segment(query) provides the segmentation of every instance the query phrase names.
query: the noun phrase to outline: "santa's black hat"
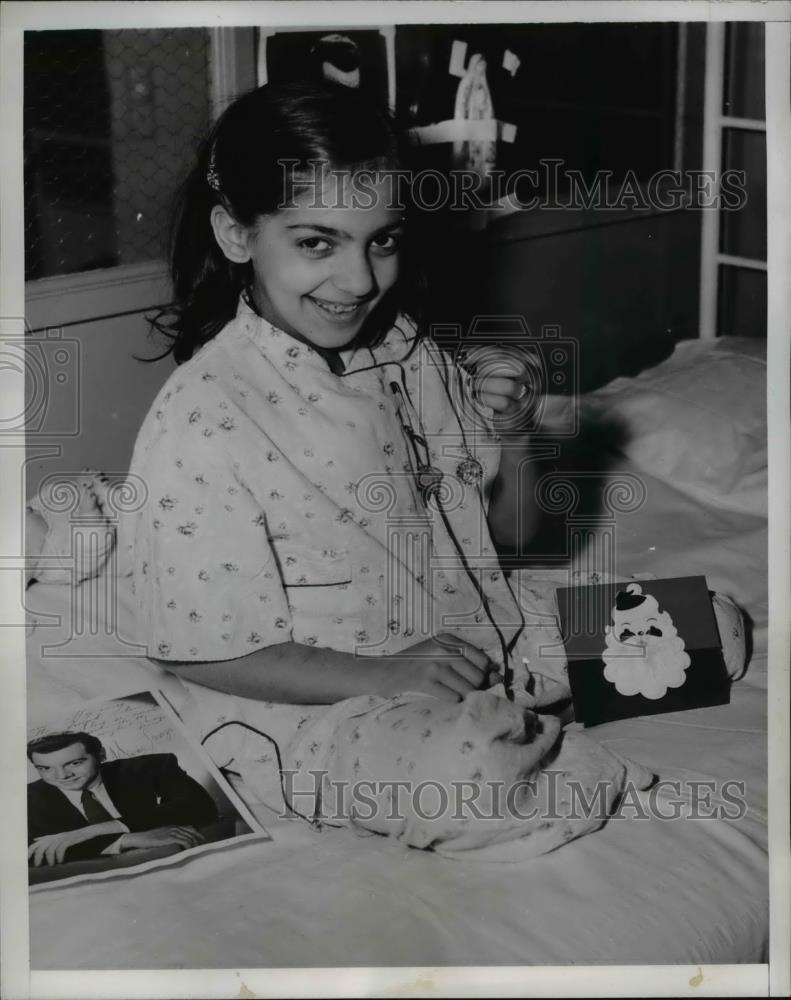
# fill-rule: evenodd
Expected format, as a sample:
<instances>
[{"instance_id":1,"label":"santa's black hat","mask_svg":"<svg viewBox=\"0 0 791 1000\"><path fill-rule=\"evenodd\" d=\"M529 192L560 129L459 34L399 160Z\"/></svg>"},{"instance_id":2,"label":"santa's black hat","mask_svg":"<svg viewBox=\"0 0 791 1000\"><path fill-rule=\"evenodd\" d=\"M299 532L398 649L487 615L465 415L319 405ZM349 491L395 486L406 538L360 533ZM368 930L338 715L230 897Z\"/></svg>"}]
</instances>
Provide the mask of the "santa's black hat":
<instances>
[{"instance_id":1,"label":"santa's black hat","mask_svg":"<svg viewBox=\"0 0 791 1000\"><path fill-rule=\"evenodd\" d=\"M630 585L627 591L619 591L616 596L615 605L615 610L622 611L630 610L642 604L647 598L643 595L639 586L634 585Z\"/></svg>"}]
</instances>

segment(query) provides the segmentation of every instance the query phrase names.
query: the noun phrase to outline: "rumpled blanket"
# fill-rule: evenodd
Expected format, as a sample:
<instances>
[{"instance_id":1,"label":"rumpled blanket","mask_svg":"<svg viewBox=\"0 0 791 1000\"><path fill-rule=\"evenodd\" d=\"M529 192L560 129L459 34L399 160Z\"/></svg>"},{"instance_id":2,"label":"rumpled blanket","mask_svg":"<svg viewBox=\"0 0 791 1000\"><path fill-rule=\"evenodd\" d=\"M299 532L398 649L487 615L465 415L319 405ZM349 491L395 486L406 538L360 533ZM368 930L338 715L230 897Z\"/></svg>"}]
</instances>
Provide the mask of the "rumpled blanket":
<instances>
[{"instance_id":1,"label":"rumpled blanket","mask_svg":"<svg viewBox=\"0 0 791 1000\"><path fill-rule=\"evenodd\" d=\"M461 703L451 703L416 692L406 692L394 698L358 697L327 707L303 707L283 731L275 753L236 760L247 785L272 803L273 773L278 769L283 799L289 808L318 827L345 826L394 838L406 846L431 850L442 855L492 861L520 861L543 854L602 826L621 795L648 788L654 776L646 767L618 757L579 731L562 730L558 717L540 714L488 691L471 692ZM212 738L206 748L215 756L219 746Z\"/></svg>"},{"instance_id":2,"label":"rumpled blanket","mask_svg":"<svg viewBox=\"0 0 791 1000\"><path fill-rule=\"evenodd\" d=\"M601 826L630 779L640 790L649 786L653 775L644 767L620 760L581 733L561 732L560 720L550 715L541 716L488 692L472 692L458 705L410 692L393 699L363 698L345 702L306 725L284 749L283 766L292 795L300 791L302 803L311 800L317 818L343 822L398 839L408 845L450 855L489 848L517 839L525 843L511 853L521 858L540 855ZM585 812L582 796L594 807Z\"/></svg>"}]
</instances>

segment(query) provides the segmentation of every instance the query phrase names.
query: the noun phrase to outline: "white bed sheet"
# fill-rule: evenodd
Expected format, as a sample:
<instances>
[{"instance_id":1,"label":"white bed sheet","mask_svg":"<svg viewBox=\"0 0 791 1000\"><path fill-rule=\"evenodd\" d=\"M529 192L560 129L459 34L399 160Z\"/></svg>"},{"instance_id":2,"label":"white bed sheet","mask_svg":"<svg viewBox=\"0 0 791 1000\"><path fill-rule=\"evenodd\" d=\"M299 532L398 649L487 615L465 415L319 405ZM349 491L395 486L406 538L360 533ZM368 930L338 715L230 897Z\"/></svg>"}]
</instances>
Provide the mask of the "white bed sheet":
<instances>
[{"instance_id":1,"label":"white bed sheet","mask_svg":"<svg viewBox=\"0 0 791 1000\"><path fill-rule=\"evenodd\" d=\"M620 750L653 762L664 776L741 777L753 806L742 821L630 819L610 822L603 830L527 864L509 865L448 860L375 837L362 838L349 831L315 832L299 821L277 823L263 814L274 843L245 845L197 858L187 864L103 885L81 885L35 894L31 901L31 966L38 969L271 967L380 965L722 963L765 961L766 923L765 788L761 765L763 700L759 690L743 685L731 705L678 717L658 717L610 726L600 736Z\"/></svg>"},{"instance_id":2,"label":"white bed sheet","mask_svg":"<svg viewBox=\"0 0 791 1000\"><path fill-rule=\"evenodd\" d=\"M748 813L740 820L623 819L528 864L498 864L445 859L372 836L360 837L350 830L315 831L300 821L280 821L265 808L260 814L274 842L242 845L153 873L35 893L30 900L31 964L34 969L337 966L353 965L731 963L766 961L768 923L766 833L766 525L762 518L710 506L644 474L649 499L639 511L617 517L618 573L649 572L661 577L705 573L710 586L731 595L753 619L755 648L747 675L733 686L730 705L619 722L589 730L592 735L668 778L744 782ZM29 648L29 686L34 705L56 697L62 703L150 685L152 672L137 657L42 658L38 652L42 640L53 644L64 631L32 625ZM66 588L34 586L28 593L31 612L65 612ZM96 653L112 650L107 636L93 638ZM129 607L124 587L119 592L122 624Z\"/></svg>"}]
</instances>

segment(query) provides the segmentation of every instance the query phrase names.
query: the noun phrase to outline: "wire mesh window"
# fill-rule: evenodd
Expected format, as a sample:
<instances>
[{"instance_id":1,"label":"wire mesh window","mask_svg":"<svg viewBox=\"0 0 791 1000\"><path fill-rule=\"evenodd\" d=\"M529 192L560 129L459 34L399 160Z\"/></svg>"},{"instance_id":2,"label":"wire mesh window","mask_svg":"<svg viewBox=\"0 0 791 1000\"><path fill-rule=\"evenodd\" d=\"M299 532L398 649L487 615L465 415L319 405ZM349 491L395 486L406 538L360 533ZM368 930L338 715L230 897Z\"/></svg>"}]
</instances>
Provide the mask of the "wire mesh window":
<instances>
[{"instance_id":1,"label":"wire mesh window","mask_svg":"<svg viewBox=\"0 0 791 1000\"><path fill-rule=\"evenodd\" d=\"M188 168L197 140L207 129L210 118L210 46L208 29L27 31L24 43L25 264L26 280L162 259L166 253L166 223L173 194Z\"/></svg>"}]
</instances>

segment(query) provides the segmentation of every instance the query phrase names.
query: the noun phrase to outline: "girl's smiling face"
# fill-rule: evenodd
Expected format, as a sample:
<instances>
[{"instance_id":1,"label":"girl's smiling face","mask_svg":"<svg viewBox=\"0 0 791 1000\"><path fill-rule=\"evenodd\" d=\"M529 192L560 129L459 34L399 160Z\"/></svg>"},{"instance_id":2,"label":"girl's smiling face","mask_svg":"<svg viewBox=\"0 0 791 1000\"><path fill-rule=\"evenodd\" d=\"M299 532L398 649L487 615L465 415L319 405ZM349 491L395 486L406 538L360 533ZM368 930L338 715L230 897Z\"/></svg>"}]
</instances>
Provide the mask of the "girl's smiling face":
<instances>
[{"instance_id":1,"label":"girl's smiling face","mask_svg":"<svg viewBox=\"0 0 791 1000\"><path fill-rule=\"evenodd\" d=\"M352 343L369 315L398 278L398 247L403 233L403 212L388 206L390 189L385 180L366 189L366 207L355 205L351 186L341 185L341 197L326 190L319 199L312 192L293 198L293 206L261 218L256 227L247 233L247 248L254 272L253 295L259 313L272 324L300 340L323 349L340 349Z\"/></svg>"}]
</instances>

